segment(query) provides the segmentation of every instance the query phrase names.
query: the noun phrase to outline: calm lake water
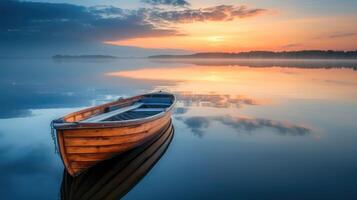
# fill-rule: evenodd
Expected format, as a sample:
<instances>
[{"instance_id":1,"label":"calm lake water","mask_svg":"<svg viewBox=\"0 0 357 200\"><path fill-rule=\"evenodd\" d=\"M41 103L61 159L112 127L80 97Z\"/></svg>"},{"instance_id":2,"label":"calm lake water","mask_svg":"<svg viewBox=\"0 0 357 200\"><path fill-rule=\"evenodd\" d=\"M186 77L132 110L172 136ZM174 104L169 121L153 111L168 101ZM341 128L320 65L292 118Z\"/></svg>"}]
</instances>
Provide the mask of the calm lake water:
<instances>
[{"instance_id":1,"label":"calm lake water","mask_svg":"<svg viewBox=\"0 0 357 200\"><path fill-rule=\"evenodd\" d=\"M171 61L139 59L96 60L9 59L1 59L0 67L0 199L60 199L62 179L64 171L59 155L55 153L55 148L50 132L50 124L51 120L78 109L154 90L166 90L174 92L179 97L173 120L175 131L174 137L166 152L141 181L125 195L123 199L309 199L357 199L357 61L289 61L185 60Z\"/></svg>"}]
</instances>

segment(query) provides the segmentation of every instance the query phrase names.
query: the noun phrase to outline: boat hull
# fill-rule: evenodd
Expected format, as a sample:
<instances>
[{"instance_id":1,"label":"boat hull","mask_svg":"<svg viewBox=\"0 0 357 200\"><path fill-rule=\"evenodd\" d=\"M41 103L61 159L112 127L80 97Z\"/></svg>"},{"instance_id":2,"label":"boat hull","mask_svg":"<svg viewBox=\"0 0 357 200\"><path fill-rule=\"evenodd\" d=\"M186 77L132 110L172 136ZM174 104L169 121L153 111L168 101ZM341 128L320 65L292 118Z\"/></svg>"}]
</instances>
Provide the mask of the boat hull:
<instances>
[{"instance_id":1,"label":"boat hull","mask_svg":"<svg viewBox=\"0 0 357 200\"><path fill-rule=\"evenodd\" d=\"M76 177L73 177L64 170L61 189L61 200L98 199L119 199L123 196L142 179L161 157L169 146L174 134L172 123L167 129L157 135L152 139L139 147L124 153L112 159L102 162Z\"/></svg>"},{"instance_id":2,"label":"boat hull","mask_svg":"<svg viewBox=\"0 0 357 200\"><path fill-rule=\"evenodd\" d=\"M171 123L171 110L163 115L140 123L124 125L121 123L115 126L115 123L110 126L93 126L70 129L57 129L57 141L62 160L69 174L73 176L76 176L84 171L100 162L111 158L117 155L137 147L153 138L158 134L169 127Z\"/></svg>"}]
</instances>

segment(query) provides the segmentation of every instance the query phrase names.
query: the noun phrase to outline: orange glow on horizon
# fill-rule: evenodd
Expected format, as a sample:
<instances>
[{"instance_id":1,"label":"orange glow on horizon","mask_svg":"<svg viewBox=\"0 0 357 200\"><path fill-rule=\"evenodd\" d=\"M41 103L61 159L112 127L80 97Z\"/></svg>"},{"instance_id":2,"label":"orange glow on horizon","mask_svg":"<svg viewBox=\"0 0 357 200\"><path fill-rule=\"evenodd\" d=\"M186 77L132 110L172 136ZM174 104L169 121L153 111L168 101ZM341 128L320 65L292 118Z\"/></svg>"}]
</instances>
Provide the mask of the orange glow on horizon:
<instances>
[{"instance_id":1,"label":"orange glow on horizon","mask_svg":"<svg viewBox=\"0 0 357 200\"><path fill-rule=\"evenodd\" d=\"M144 48L158 48L181 49L200 52L205 51L210 51L215 52L219 51L226 52L232 52L258 50L269 50L273 51L290 50L317 49L325 50L329 49L340 50L353 50L357 48L357 35L352 35L348 37L335 37L333 38L329 36L337 30L344 30L348 32L357 32L357 27L351 26L357 19L345 16L325 18L282 19L278 16L269 16L229 21L213 22L199 22L184 24L177 24L175 29L179 31L183 35L169 36L136 38L114 41L106 41L103 43L114 45L134 46Z\"/></svg>"}]
</instances>

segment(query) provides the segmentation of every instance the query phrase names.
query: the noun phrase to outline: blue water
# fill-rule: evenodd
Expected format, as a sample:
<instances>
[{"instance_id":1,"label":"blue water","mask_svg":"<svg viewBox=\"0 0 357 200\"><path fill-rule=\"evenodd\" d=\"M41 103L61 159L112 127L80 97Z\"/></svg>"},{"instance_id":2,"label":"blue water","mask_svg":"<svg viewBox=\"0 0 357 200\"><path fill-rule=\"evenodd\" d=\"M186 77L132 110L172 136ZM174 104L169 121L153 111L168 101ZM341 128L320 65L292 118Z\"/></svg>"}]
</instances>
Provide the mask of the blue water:
<instances>
[{"instance_id":1,"label":"blue water","mask_svg":"<svg viewBox=\"0 0 357 200\"><path fill-rule=\"evenodd\" d=\"M78 109L149 91L162 89L174 92L178 97L178 101L173 119L175 130L174 138L164 155L141 181L126 194L124 199L325 199L356 199L357 161L357 65L354 61L343 62L311 61L293 61L275 62L270 61L230 62L155 61L144 59L88 60L16 59L1 59L0 64L0 189L1 199L60 199L63 168L59 155L55 153L55 148L50 132L50 121ZM108 74L116 72L120 74L114 76Z\"/></svg>"}]
</instances>

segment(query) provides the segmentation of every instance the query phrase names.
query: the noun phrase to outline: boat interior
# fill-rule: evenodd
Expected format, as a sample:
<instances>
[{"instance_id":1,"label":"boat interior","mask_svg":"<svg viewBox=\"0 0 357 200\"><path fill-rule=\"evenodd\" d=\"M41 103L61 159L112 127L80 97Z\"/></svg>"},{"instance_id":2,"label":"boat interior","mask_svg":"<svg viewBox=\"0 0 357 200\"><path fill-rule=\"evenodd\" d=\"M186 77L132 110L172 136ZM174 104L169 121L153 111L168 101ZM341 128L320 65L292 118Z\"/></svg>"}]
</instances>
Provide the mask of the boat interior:
<instances>
[{"instance_id":1,"label":"boat interior","mask_svg":"<svg viewBox=\"0 0 357 200\"><path fill-rule=\"evenodd\" d=\"M166 109L170 107L174 102L174 97L170 94L165 94L155 93L146 95L142 98L135 102L131 105L123 107L123 106L114 105L106 108L105 112L102 113L81 121L87 123L92 123L108 121L119 121L132 120L142 118L150 117L161 113L166 111Z\"/></svg>"}]
</instances>

